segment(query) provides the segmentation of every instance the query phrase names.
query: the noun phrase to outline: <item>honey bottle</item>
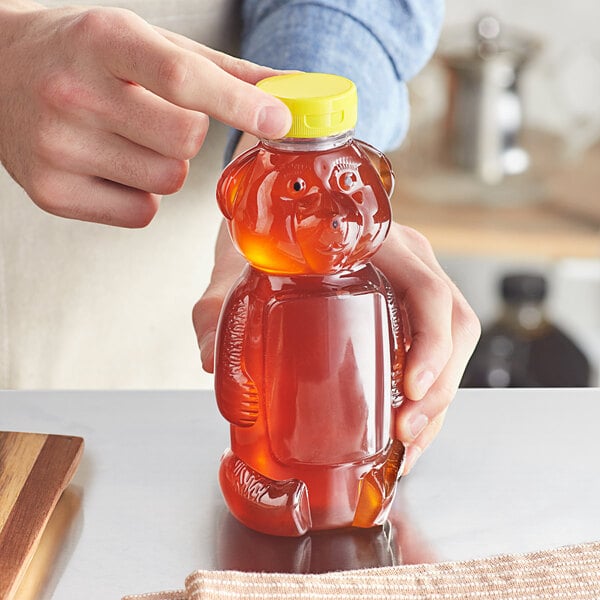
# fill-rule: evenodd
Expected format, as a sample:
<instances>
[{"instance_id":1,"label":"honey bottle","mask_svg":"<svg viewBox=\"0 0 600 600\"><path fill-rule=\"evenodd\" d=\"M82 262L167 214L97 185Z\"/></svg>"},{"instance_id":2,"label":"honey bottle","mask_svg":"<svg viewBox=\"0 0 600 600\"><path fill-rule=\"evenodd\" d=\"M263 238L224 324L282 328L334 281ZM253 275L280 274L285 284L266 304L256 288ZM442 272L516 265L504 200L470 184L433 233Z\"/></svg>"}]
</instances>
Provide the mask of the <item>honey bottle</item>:
<instances>
[{"instance_id":1,"label":"honey bottle","mask_svg":"<svg viewBox=\"0 0 600 600\"><path fill-rule=\"evenodd\" d=\"M393 437L393 416L402 401L402 381L406 347L403 320L390 284L370 260L387 236L391 220L390 198L394 181L390 163L381 152L352 136L357 116L357 91L353 82L343 77L319 73L295 73L267 78L256 85L284 102L292 112L293 124L285 138L261 141L225 167L217 187L217 201L227 221L233 243L249 263L225 300L218 327L215 357L215 391L220 412L230 423L231 445L222 458L219 474L222 493L232 514L245 525L263 533L298 537L306 532L349 527L369 527L384 524L392 502L404 452L402 444Z\"/></svg>"}]
</instances>

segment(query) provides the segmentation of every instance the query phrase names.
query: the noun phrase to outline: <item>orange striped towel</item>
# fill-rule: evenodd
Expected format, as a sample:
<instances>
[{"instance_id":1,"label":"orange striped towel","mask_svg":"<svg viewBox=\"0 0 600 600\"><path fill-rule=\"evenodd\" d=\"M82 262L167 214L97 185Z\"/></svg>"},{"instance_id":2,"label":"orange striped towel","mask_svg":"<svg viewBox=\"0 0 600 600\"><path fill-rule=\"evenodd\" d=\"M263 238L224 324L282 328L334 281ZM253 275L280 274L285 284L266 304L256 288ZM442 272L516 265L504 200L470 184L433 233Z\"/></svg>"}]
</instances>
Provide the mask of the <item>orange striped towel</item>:
<instances>
[{"instance_id":1,"label":"orange striped towel","mask_svg":"<svg viewBox=\"0 0 600 600\"><path fill-rule=\"evenodd\" d=\"M185 589L168 592L128 596L122 600L338 600L346 599L373 600L600 600L600 541L519 555L514 554L467 561L386 567L317 574L249 573L236 571L196 571L186 579Z\"/></svg>"}]
</instances>

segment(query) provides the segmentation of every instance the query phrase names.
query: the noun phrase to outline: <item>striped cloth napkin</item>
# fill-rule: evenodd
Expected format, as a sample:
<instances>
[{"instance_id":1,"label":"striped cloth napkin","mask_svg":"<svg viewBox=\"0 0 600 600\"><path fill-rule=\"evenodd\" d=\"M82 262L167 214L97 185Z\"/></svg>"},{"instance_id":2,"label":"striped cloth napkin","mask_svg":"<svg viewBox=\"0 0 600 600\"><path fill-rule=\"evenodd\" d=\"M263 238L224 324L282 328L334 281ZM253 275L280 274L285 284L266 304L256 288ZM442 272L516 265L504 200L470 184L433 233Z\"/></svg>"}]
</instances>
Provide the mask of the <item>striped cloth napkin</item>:
<instances>
[{"instance_id":1,"label":"striped cloth napkin","mask_svg":"<svg viewBox=\"0 0 600 600\"><path fill-rule=\"evenodd\" d=\"M186 580L184 590L128 596L122 600L338 600L345 599L380 600L600 600L600 541L525 554L514 554L467 561L385 567L316 574L254 573L235 571L195 571Z\"/></svg>"}]
</instances>

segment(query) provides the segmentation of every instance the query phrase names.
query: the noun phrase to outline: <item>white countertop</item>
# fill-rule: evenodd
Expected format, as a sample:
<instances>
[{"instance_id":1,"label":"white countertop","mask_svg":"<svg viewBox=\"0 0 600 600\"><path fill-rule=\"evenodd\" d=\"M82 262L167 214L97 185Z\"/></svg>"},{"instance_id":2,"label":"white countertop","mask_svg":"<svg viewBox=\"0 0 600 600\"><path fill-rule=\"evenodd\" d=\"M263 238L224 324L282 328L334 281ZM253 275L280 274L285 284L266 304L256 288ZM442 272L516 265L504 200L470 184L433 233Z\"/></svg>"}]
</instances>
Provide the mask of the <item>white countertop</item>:
<instances>
[{"instance_id":1,"label":"white countertop","mask_svg":"<svg viewBox=\"0 0 600 600\"><path fill-rule=\"evenodd\" d=\"M412 474L401 481L388 528L372 532L343 533L300 540L279 540L248 532L227 515L217 484L218 459L228 443L228 427L216 410L212 392L118 392L0 392L0 430L32 431L83 436L86 443L84 457L68 493L81 498L41 598L101 600L120 599L123 595L182 587L185 577L195 569L323 570L405 562L425 562L474 558L503 553L522 552L600 539L600 388L575 390L461 390L449 412L446 424L433 446L423 455Z\"/></svg>"}]
</instances>

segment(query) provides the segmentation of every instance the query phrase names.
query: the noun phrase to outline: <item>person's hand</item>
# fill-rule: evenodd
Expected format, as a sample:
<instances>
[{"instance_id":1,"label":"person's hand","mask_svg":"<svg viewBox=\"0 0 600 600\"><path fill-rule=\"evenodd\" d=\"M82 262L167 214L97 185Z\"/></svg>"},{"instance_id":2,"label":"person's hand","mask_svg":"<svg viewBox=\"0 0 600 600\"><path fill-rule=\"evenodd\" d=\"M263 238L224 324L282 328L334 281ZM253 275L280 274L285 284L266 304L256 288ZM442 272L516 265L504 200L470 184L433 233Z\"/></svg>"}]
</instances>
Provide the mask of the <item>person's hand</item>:
<instances>
[{"instance_id":1,"label":"person's hand","mask_svg":"<svg viewBox=\"0 0 600 600\"><path fill-rule=\"evenodd\" d=\"M48 212L65 217L129 227L141 227L150 222L157 210L161 195L173 193L183 185L188 171L188 160L200 150L208 128L209 115L229 125L265 137L281 137L289 128L292 120L285 105L252 85L275 71L227 56L173 33L155 28L128 10L112 8L73 8L47 9L25 1L13 4L0 1L0 58L0 161L36 204Z\"/></svg>"},{"instance_id":2,"label":"person's hand","mask_svg":"<svg viewBox=\"0 0 600 600\"><path fill-rule=\"evenodd\" d=\"M449 405L454 397L464 370L480 335L479 321L461 293L440 266L427 239L412 228L393 223L387 239L372 261L386 276L392 285L399 301L406 310L411 329L411 343L406 362L404 389L406 399L396 414L395 433L407 448L404 470L404 475L408 473L421 453L433 440L441 428ZM246 263L242 256L235 250L224 222L217 238L214 268L209 286L194 308L192 316L200 349L203 369L213 373L215 335L218 317L225 297Z\"/></svg>"},{"instance_id":3,"label":"person's hand","mask_svg":"<svg viewBox=\"0 0 600 600\"><path fill-rule=\"evenodd\" d=\"M426 237L409 227L393 222L388 237L372 261L386 276L394 289L397 299L407 313L411 338L405 366L404 391L405 400L396 414L395 435L407 448L403 474L408 473L421 454L431 443L441 429L449 406L455 395L464 371L481 333L480 321L458 288L440 266Z\"/></svg>"}]
</instances>

